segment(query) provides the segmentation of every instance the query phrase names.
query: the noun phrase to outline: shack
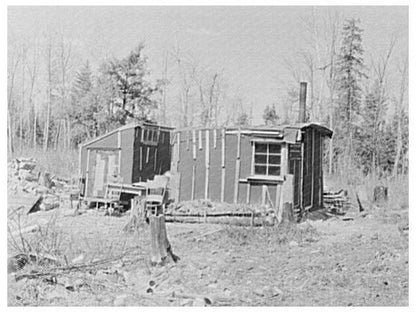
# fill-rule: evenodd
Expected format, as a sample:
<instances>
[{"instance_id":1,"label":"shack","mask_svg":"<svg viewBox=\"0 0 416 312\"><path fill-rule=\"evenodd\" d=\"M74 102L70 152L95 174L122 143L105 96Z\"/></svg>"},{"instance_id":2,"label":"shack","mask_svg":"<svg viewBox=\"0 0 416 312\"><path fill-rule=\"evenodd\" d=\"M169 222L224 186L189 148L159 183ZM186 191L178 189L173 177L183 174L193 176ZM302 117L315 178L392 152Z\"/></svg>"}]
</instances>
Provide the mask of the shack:
<instances>
[{"instance_id":1,"label":"shack","mask_svg":"<svg viewBox=\"0 0 416 312\"><path fill-rule=\"evenodd\" d=\"M140 182L145 182L158 174L162 174L170 170L171 160L170 135L172 128L149 123L136 123L126 125L87 142L81 145L79 149L79 159L80 195L82 199L88 202L105 202L106 194L109 184L123 187L132 190L134 185Z\"/></svg>"},{"instance_id":2,"label":"shack","mask_svg":"<svg viewBox=\"0 0 416 312\"><path fill-rule=\"evenodd\" d=\"M228 128L216 129L209 128L189 129L181 129L173 132L172 163L172 174L175 180L176 189L173 193L176 202L191 200L202 199L218 202L255 205L267 205L281 211L284 204L289 203L295 214L299 215L308 210L323 207L323 150L324 138L332 136L332 131L326 127L317 123L300 123L273 127Z\"/></svg>"}]
</instances>

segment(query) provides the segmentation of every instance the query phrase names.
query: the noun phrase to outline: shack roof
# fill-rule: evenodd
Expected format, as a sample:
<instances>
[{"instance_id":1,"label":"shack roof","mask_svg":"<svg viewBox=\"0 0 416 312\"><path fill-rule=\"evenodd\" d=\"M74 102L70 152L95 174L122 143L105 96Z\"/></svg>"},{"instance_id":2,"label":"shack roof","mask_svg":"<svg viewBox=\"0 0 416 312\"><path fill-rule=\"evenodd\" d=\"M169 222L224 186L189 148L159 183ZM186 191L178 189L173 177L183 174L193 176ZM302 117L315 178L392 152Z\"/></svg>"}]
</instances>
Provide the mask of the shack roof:
<instances>
[{"instance_id":1,"label":"shack roof","mask_svg":"<svg viewBox=\"0 0 416 312\"><path fill-rule=\"evenodd\" d=\"M100 136L83 143L79 146L84 147L90 145L107 137L115 133L124 131L130 129L140 127L150 127L157 128L160 130L170 131L174 129L174 128L146 122L139 122L137 123L131 123L115 129L108 132Z\"/></svg>"},{"instance_id":2,"label":"shack roof","mask_svg":"<svg viewBox=\"0 0 416 312\"><path fill-rule=\"evenodd\" d=\"M319 123L315 122L308 123L300 123L283 125L271 126L265 125L246 127L226 127L225 129L228 134L235 134L239 132L243 134L251 135L255 135L267 137L272 137L276 138L281 139L290 143L294 143L299 136L299 132L308 128L316 129L325 136L332 137L333 131L327 127ZM193 130L208 130L213 128L202 127L196 128L189 128L175 129L174 132L179 132ZM219 130L223 128L218 127Z\"/></svg>"}]
</instances>

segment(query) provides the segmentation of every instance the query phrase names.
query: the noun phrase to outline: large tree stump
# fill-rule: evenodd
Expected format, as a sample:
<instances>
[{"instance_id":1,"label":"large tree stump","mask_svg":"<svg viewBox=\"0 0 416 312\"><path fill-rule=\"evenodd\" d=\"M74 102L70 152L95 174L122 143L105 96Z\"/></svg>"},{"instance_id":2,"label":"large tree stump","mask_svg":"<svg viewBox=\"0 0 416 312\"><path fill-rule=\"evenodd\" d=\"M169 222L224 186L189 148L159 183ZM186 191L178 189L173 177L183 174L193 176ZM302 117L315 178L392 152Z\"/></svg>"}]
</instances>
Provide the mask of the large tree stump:
<instances>
[{"instance_id":1,"label":"large tree stump","mask_svg":"<svg viewBox=\"0 0 416 312\"><path fill-rule=\"evenodd\" d=\"M164 215L150 215L149 218L150 227L151 243L151 261L152 265L161 264L163 265L169 255L175 263L180 258L173 254L171 246L168 240Z\"/></svg>"},{"instance_id":2,"label":"large tree stump","mask_svg":"<svg viewBox=\"0 0 416 312\"><path fill-rule=\"evenodd\" d=\"M131 200L131 204L130 215L129 219L124 228L124 231L128 231L127 232L136 230L140 225L144 223L145 217L145 209L143 197L137 196Z\"/></svg>"}]
</instances>

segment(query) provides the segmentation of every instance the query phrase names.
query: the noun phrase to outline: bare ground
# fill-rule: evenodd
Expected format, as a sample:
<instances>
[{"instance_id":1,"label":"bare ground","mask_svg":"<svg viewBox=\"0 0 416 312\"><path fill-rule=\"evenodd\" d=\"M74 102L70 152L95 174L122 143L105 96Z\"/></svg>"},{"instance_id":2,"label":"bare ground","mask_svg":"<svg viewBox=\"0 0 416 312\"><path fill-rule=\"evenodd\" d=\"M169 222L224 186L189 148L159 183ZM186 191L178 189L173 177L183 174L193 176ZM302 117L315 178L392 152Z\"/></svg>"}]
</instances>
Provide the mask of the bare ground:
<instances>
[{"instance_id":1,"label":"bare ground","mask_svg":"<svg viewBox=\"0 0 416 312\"><path fill-rule=\"evenodd\" d=\"M154 267L149 265L148 253L150 244L148 226L144 224L136 233L125 233L122 229L128 220L128 216L114 217L105 216L100 212L91 209L81 215L73 216L71 210L65 206L55 210L31 214L23 221L32 224L37 222L49 227L56 240L56 245L70 265L87 264L92 261L109 260L102 264L65 272L54 272L46 265L32 264L13 274L9 274L8 291L8 304L12 306L31 305L42 306L57 305L84 306L155 305L160 306L207 305L320 306L404 306L408 305L408 237L400 228L400 224L408 224L407 210L372 209L368 214L350 213L352 220L344 221L339 218L305 222L295 225L281 225L277 227L245 227L209 224L167 224L168 235L174 252L182 259L178 262ZM33 271L40 272L53 272L40 277L16 279L19 275ZM9 206L19 200L9 196ZM9 244L9 254L14 253ZM39 234L31 233L34 239Z\"/></svg>"}]
</instances>

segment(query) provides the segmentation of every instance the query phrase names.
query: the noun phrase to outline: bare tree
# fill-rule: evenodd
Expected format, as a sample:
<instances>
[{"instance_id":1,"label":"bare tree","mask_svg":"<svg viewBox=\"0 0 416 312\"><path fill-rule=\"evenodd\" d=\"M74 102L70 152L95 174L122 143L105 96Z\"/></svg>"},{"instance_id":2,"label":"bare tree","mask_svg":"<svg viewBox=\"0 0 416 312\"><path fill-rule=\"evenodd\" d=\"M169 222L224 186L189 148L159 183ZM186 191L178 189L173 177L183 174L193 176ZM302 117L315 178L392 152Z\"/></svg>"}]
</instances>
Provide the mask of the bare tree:
<instances>
[{"instance_id":1,"label":"bare tree","mask_svg":"<svg viewBox=\"0 0 416 312\"><path fill-rule=\"evenodd\" d=\"M13 125L12 114L11 112L13 108L13 102L15 82L15 77L16 73L20 60L20 58L14 54L11 58L11 63L8 67L8 147L9 153L13 153L14 151L14 147L13 142L14 144Z\"/></svg>"},{"instance_id":2,"label":"bare tree","mask_svg":"<svg viewBox=\"0 0 416 312\"><path fill-rule=\"evenodd\" d=\"M408 63L406 58L401 65L400 64L398 70L401 77L400 81L399 90L399 97L396 102L395 113L397 117L397 126L396 149L396 153L394 162L393 173L396 177L398 174L398 167L400 159L402 153L403 143L402 139L403 135L402 125L403 105L405 96L408 86Z\"/></svg>"},{"instance_id":3,"label":"bare tree","mask_svg":"<svg viewBox=\"0 0 416 312\"><path fill-rule=\"evenodd\" d=\"M43 149L45 153L48 149L49 137L50 120L51 116L52 96L52 57L53 59L52 52L52 40L50 37L46 46L46 57L47 75L48 79L47 88L47 112L44 132L44 136Z\"/></svg>"}]
</instances>

